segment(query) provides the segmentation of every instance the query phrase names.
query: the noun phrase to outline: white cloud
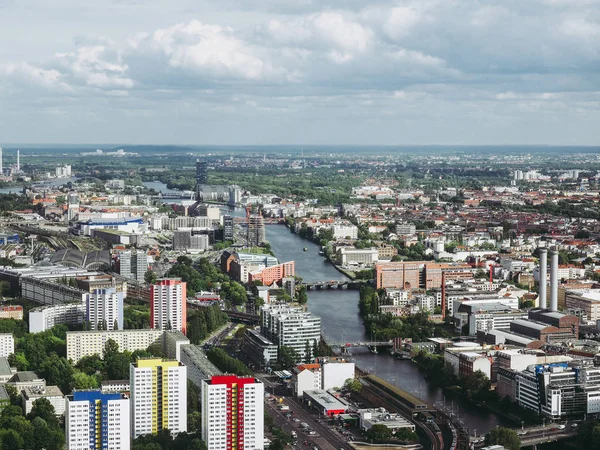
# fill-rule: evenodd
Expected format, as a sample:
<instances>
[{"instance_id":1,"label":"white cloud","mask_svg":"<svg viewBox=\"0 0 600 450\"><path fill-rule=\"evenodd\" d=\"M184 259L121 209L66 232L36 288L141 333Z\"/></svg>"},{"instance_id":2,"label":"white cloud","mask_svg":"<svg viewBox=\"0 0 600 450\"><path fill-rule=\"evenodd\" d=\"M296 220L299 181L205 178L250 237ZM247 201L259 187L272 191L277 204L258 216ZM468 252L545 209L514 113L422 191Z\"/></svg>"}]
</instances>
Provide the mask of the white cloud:
<instances>
[{"instance_id":1,"label":"white cloud","mask_svg":"<svg viewBox=\"0 0 600 450\"><path fill-rule=\"evenodd\" d=\"M156 30L152 35L140 38L131 49L135 52L153 52L165 57L169 66L175 69L190 70L199 74L215 77L240 78L251 80L266 80L286 78L291 75L284 69L273 65L256 49L236 36L233 29L216 25L207 25L195 19L186 24L178 24L168 28Z\"/></svg>"}]
</instances>

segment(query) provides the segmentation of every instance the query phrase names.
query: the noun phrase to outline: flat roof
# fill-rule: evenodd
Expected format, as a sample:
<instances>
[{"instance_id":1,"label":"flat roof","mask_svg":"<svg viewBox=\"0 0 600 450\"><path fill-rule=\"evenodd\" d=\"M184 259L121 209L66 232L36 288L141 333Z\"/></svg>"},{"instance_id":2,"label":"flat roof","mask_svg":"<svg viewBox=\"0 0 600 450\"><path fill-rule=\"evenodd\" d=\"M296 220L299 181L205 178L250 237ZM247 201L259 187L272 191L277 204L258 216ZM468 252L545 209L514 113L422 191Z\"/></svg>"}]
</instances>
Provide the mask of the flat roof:
<instances>
[{"instance_id":1,"label":"flat roof","mask_svg":"<svg viewBox=\"0 0 600 450\"><path fill-rule=\"evenodd\" d=\"M327 410L341 410L345 411L347 409L347 405L341 402L335 397L327 392L323 390L318 389L316 390L305 390L304 395L309 397L321 407Z\"/></svg>"},{"instance_id":2,"label":"flat roof","mask_svg":"<svg viewBox=\"0 0 600 450\"><path fill-rule=\"evenodd\" d=\"M56 396L63 397L62 391L56 386L47 386L43 387L39 386L25 386L22 390L23 395L26 399L48 397L54 397Z\"/></svg>"},{"instance_id":3,"label":"flat roof","mask_svg":"<svg viewBox=\"0 0 600 450\"><path fill-rule=\"evenodd\" d=\"M512 323L520 325L529 328L533 329L542 330L546 328L551 326L552 325L531 321L532 320L519 319L515 319Z\"/></svg>"}]
</instances>

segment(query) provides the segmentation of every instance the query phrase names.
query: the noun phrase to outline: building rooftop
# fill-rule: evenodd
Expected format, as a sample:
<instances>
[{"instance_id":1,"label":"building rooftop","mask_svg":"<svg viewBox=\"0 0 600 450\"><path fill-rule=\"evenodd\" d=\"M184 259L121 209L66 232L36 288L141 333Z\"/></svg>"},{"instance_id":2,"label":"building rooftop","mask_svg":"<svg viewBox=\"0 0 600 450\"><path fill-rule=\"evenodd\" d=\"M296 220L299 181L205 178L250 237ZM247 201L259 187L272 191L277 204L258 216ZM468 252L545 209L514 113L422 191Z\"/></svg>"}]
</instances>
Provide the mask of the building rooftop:
<instances>
[{"instance_id":1,"label":"building rooftop","mask_svg":"<svg viewBox=\"0 0 600 450\"><path fill-rule=\"evenodd\" d=\"M523 319L516 319L511 323L516 324L525 327L533 329L542 330L550 326L550 325L529 320Z\"/></svg>"},{"instance_id":2,"label":"building rooftop","mask_svg":"<svg viewBox=\"0 0 600 450\"><path fill-rule=\"evenodd\" d=\"M205 353L200 346L194 345L186 345L181 348L182 353L185 353L196 367L207 377L211 377L217 375L221 375L222 373L207 357Z\"/></svg>"},{"instance_id":3,"label":"building rooftop","mask_svg":"<svg viewBox=\"0 0 600 450\"><path fill-rule=\"evenodd\" d=\"M0 385L0 403L5 402L10 402L10 397L4 385Z\"/></svg>"},{"instance_id":4,"label":"building rooftop","mask_svg":"<svg viewBox=\"0 0 600 450\"><path fill-rule=\"evenodd\" d=\"M321 406L329 410L347 410L347 405L343 403L331 394L324 390L317 389L315 390L305 390L304 395L309 397L316 402Z\"/></svg>"},{"instance_id":5,"label":"building rooftop","mask_svg":"<svg viewBox=\"0 0 600 450\"><path fill-rule=\"evenodd\" d=\"M12 373L10 366L6 357L0 357L0 376L10 376Z\"/></svg>"},{"instance_id":6,"label":"building rooftop","mask_svg":"<svg viewBox=\"0 0 600 450\"><path fill-rule=\"evenodd\" d=\"M14 374L12 378L11 377L10 382L30 382L38 380L40 380L39 376L34 372L32 371L22 371Z\"/></svg>"},{"instance_id":7,"label":"building rooftop","mask_svg":"<svg viewBox=\"0 0 600 450\"><path fill-rule=\"evenodd\" d=\"M62 391L56 386L43 386L45 387L37 386L25 386L22 390L22 394L26 400L45 397L49 397L58 396L62 397L63 395Z\"/></svg>"}]
</instances>

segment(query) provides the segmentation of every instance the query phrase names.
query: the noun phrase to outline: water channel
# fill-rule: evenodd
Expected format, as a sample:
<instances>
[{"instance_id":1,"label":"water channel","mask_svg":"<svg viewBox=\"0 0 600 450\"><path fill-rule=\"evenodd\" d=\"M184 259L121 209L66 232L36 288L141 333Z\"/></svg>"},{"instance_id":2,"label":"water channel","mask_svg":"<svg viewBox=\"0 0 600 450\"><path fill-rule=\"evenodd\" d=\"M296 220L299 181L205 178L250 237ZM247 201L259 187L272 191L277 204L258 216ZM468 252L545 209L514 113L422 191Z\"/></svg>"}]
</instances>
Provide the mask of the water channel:
<instances>
[{"instance_id":1,"label":"water channel","mask_svg":"<svg viewBox=\"0 0 600 450\"><path fill-rule=\"evenodd\" d=\"M361 320L358 314L359 292L354 290L309 291L308 310L321 317L323 334L331 342L354 342L368 340ZM273 251L280 261L294 260L296 273L306 281L347 280L345 276L339 272L319 254L319 246L301 238L282 225L267 225L266 235ZM396 360L384 353L374 354L365 349L353 349L353 357L360 368L374 374L432 404L444 401L444 394L441 389L431 386L412 362ZM452 405L471 432L476 429L479 435L502 423L498 417L448 394L445 399L446 405ZM305 246L307 251L302 251Z\"/></svg>"},{"instance_id":2,"label":"water channel","mask_svg":"<svg viewBox=\"0 0 600 450\"><path fill-rule=\"evenodd\" d=\"M366 349L353 349L352 356L360 368L374 374L432 404L445 401L447 406L452 406L471 432L485 433L497 425L505 425L498 417L469 403L464 402L450 393L445 394L441 389L430 385L412 362L396 360L386 353L372 354ZM368 340L358 310L359 292L354 290L327 290L323 291L309 291L308 309L322 319L322 331L329 342L355 342ZM319 246L292 233L283 225L267 225L266 236L274 253L280 261L295 261L296 274L306 281L347 280L335 267L319 255ZM245 209L222 207L223 211L237 217L244 217ZM150 186L161 192L166 192L166 184L155 182Z\"/></svg>"}]
</instances>

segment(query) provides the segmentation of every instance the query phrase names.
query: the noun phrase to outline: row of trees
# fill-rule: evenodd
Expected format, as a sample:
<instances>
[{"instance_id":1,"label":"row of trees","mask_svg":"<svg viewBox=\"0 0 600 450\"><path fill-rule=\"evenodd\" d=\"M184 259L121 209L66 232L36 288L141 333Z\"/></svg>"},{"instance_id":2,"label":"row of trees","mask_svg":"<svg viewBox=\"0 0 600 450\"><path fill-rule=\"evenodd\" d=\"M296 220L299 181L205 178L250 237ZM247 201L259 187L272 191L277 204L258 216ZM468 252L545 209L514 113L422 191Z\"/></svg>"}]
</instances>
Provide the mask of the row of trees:
<instances>
[{"instance_id":1,"label":"row of trees","mask_svg":"<svg viewBox=\"0 0 600 450\"><path fill-rule=\"evenodd\" d=\"M225 373L232 373L241 376L252 376L252 371L239 360L228 355L225 351L216 347L209 350L207 354L208 359L220 370Z\"/></svg>"},{"instance_id":2,"label":"row of trees","mask_svg":"<svg viewBox=\"0 0 600 450\"><path fill-rule=\"evenodd\" d=\"M210 334L228 321L227 315L222 311L218 305L214 305L196 310L190 310L187 319L187 336L191 343L197 345Z\"/></svg>"}]
</instances>

